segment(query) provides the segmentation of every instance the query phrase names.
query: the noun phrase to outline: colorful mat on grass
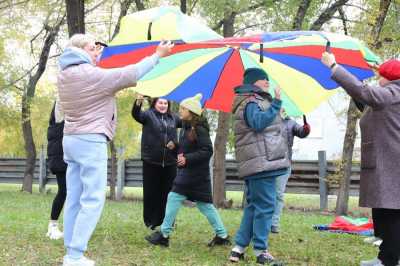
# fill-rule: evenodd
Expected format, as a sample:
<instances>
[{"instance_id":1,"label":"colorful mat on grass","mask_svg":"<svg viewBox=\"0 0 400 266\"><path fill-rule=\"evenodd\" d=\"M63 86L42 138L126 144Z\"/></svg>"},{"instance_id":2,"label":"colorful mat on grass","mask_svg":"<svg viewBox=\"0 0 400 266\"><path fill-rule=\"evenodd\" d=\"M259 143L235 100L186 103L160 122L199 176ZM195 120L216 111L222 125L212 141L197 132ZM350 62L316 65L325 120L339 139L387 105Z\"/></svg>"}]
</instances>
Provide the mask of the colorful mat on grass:
<instances>
[{"instance_id":1,"label":"colorful mat on grass","mask_svg":"<svg viewBox=\"0 0 400 266\"><path fill-rule=\"evenodd\" d=\"M314 225L314 230L327 231L334 233L341 233L354 234L366 236L373 236L374 231L373 230L373 225L372 221L368 218L353 218L346 216L337 216L331 224L325 225Z\"/></svg>"}]
</instances>

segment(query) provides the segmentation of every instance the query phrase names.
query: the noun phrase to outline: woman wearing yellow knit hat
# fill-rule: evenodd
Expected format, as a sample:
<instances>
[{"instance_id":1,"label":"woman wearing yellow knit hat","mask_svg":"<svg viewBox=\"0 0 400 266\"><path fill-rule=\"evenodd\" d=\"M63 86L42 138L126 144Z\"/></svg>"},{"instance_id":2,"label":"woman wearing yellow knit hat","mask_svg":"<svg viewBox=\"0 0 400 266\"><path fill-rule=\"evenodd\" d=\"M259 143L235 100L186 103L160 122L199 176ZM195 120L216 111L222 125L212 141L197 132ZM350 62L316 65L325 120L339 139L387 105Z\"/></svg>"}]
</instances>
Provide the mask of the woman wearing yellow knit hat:
<instances>
[{"instance_id":1,"label":"woman wearing yellow knit hat","mask_svg":"<svg viewBox=\"0 0 400 266\"><path fill-rule=\"evenodd\" d=\"M197 94L193 97L184 99L180 104L179 113L183 123L179 138L179 144L176 148L178 153L178 170L173 187L168 197L165 216L162 224L160 230L146 237L146 240L155 245L169 246L169 236L172 230L174 221L181 206L185 199L195 202L197 207L200 211L208 220L215 232L215 237L209 242L209 246L230 244L229 238L227 232L217 211L212 202L209 162L213 152L212 144L209 134L209 127L206 119L202 115L201 94Z\"/></svg>"}]
</instances>

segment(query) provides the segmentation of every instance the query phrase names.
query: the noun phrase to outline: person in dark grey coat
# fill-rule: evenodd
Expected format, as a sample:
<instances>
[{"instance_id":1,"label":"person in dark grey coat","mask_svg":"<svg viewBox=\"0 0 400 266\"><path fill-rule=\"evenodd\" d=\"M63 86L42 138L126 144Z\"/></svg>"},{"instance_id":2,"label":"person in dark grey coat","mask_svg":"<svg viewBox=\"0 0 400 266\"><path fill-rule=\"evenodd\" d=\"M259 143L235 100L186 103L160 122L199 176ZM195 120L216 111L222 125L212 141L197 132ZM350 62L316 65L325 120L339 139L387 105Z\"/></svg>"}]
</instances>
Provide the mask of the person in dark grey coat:
<instances>
[{"instance_id":1,"label":"person in dark grey coat","mask_svg":"<svg viewBox=\"0 0 400 266\"><path fill-rule=\"evenodd\" d=\"M390 60L380 65L378 70L380 77L378 86L370 86L362 83L344 68L335 63L335 56L326 52L322 56L322 62L332 69L332 79L338 83L353 98L366 106L360 121L361 137L361 162L360 185L360 206L372 208L372 216L374 224L379 230L379 234L383 241L377 259L361 262L361 266L374 265L396 266L399 262L400 254L399 244L400 240L400 124L400 60Z\"/></svg>"}]
</instances>

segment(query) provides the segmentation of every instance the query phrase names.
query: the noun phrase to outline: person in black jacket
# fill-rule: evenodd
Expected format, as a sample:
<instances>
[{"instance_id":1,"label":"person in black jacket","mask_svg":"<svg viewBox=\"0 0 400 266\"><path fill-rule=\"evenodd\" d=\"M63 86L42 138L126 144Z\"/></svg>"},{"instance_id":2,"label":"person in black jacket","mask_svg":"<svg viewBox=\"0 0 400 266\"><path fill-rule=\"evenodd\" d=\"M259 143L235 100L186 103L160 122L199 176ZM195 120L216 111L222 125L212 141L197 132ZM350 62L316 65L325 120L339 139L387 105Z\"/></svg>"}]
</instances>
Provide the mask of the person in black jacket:
<instances>
[{"instance_id":1,"label":"person in black jacket","mask_svg":"<svg viewBox=\"0 0 400 266\"><path fill-rule=\"evenodd\" d=\"M59 239L63 237L63 233L58 228L58 218L63 208L66 197L66 175L67 165L63 159L63 149L62 145L64 124L64 116L59 106L59 103L56 101L53 107L49 121L49 124L47 134L48 144L47 148L48 162L48 166L50 170L56 177L58 187L58 191L52 203L51 215L51 219L48 226L48 231L46 235L51 239Z\"/></svg>"},{"instance_id":2,"label":"person in black jacket","mask_svg":"<svg viewBox=\"0 0 400 266\"><path fill-rule=\"evenodd\" d=\"M153 230L162 223L165 214L165 210L168 194L171 189L173 181L176 175L176 156L175 144L177 141L177 128L181 126L181 121L177 115L171 113L169 103L166 99L160 98L153 99L150 108L145 111L141 111L143 96L139 95L133 104L132 115L135 120L143 125L141 141L141 156L143 163L143 200L144 198L143 216L144 222L147 227Z\"/></svg>"},{"instance_id":3,"label":"person in black jacket","mask_svg":"<svg viewBox=\"0 0 400 266\"><path fill-rule=\"evenodd\" d=\"M212 203L212 197L209 162L213 152L212 145L209 134L209 128L206 119L201 116L202 110L200 101L202 96L198 93L196 96L183 100L180 104L180 108L179 112L183 123L179 138L179 143L176 147L178 151L178 172L174 182L172 190L168 195L168 199L166 209L166 214L160 229L152 234L146 237L147 241L154 245L169 246L169 236L172 230L174 221L179 210L185 200L189 200L195 202L198 209L205 215L217 235L209 242L209 246L230 244L228 234L216 209Z\"/></svg>"}]
</instances>

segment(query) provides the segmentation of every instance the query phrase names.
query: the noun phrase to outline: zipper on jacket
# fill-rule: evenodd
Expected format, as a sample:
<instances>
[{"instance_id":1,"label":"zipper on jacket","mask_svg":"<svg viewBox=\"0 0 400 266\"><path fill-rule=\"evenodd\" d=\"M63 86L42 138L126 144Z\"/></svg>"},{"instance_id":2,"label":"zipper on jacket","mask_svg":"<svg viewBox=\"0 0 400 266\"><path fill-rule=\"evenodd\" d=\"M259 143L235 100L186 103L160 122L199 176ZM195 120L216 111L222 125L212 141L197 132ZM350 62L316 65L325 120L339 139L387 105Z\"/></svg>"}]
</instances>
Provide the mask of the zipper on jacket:
<instances>
[{"instance_id":1,"label":"zipper on jacket","mask_svg":"<svg viewBox=\"0 0 400 266\"><path fill-rule=\"evenodd\" d=\"M167 131L168 129L166 123L164 121L164 117L162 114L161 117L162 123L165 127L164 141L163 154L162 165L163 169L165 165L165 160L166 148L167 142L166 144L167 138Z\"/></svg>"}]
</instances>

